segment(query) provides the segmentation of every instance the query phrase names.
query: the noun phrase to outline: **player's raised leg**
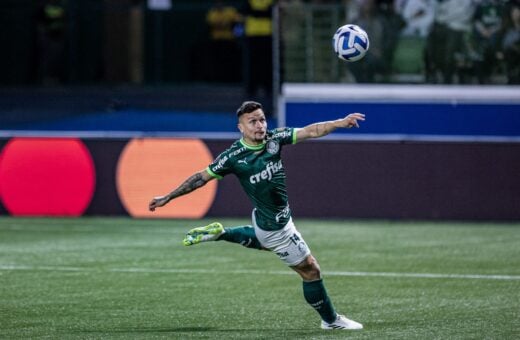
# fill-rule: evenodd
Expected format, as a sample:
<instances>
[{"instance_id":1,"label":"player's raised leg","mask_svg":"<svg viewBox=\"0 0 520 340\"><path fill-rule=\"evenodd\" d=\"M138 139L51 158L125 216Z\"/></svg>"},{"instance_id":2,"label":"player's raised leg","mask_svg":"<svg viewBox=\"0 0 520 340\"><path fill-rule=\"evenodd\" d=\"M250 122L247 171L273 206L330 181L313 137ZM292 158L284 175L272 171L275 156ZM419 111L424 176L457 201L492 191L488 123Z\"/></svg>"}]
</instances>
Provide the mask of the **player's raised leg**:
<instances>
[{"instance_id":1,"label":"player's raised leg","mask_svg":"<svg viewBox=\"0 0 520 340\"><path fill-rule=\"evenodd\" d=\"M189 246L203 242L212 241L216 240L220 236L224 233L224 228L220 222L214 222L210 224L202 227L194 228L189 231L184 238L183 243L185 246Z\"/></svg>"},{"instance_id":2,"label":"player's raised leg","mask_svg":"<svg viewBox=\"0 0 520 340\"><path fill-rule=\"evenodd\" d=\"M268 250L263 247L258 239L252 226L246 225L248 226L240 226L228 228L225 228L225 232L217 240L223 240L234 243L237 243L245 247L254 249L263 250Z\"/></svg>"},{"instance_id":3,"label":"player's raised leg","mask_svg":"<svg viewBox=\"0 0 520 340\"><path fill-rule=\"evenodd\" d=\"M186 235L183 241L184 246L189 246L203 242L224 240L229 242L241 244L244 247L263 250L264 249L257 238L253 227L249 226L240 226L228 228L224 228L220 222L214 222L206 226L191 229Z\"/></svg>"}]
</instances>

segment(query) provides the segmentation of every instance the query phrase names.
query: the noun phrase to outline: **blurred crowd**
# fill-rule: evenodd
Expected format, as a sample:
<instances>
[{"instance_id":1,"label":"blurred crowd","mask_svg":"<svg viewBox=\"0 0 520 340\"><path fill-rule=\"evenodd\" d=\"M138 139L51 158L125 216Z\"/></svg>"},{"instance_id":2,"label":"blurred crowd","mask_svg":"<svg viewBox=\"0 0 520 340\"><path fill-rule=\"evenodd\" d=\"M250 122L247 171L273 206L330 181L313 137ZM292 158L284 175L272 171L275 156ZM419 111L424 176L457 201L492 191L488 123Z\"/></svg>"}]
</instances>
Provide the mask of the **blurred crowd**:
<instances>
[{"instance_id":1,"label":"blurred crowd","mask_svg":"<svg viewBox=\"0 0 520 340\"><path fill-rule=\"evenodd\" d=\"M421 53L426 83L459 84L487 84L499 82L501 77L509 84L520 84L520 1L515 0L351 0L346 3L349 15L348 21L364 27L371 39L371 50L367 57L367 62L353 68L353 72L357 81L362 82L384 81L393 71L393 60L400 41L409 38L415 38L422 43L414 45Z\"/></svg>"},{"instance_id":2,"label":"blurred crowd","mask_svg":"<svg viewBox=\"0 0 520 340\"><path fill-rule=\"evenodd\" d=\"M344 6L348 23L358 24L366 30L371 40L370 52L363 61L349 66L355 81L362 83L395 81L395 74L400 72L406 62L399 60L403 42L413 42L410 52L415 54L420 61L423 80L428 83L451 84L484 84L497 83L520 84L520 0L279 0L280 3L329 4ZM272 54L273 32L272 8L277 4L277 0L249 0L235 1L215 0L206 12L205 23L207 30L207 49L212 55L200 63L207 61L203 73L202 80L212 82L243 82L250 96L260 92L268 95L272 92L273 74ZM67 36L67 8L65 0L43 0L36 14L38 63L36 73L41 84L58 84L66 82ZM134 5L146 6L146 1L128 0Z\"/></svg>"},{"instance_id":3,"label":"blurred crowd","mask_svg":"<svg viewBox=\"0 0 520 340\"><path fill-rule=\"evenodd\" d=\"M35 17L36 19L36 52L38 59L36 74L36 78L44 85L53 85L63 83L66 78L66 45L67 41L66 37L67 33L66 9L64 0L47 0L37 9Z\"/></svg>"}]
</instances>

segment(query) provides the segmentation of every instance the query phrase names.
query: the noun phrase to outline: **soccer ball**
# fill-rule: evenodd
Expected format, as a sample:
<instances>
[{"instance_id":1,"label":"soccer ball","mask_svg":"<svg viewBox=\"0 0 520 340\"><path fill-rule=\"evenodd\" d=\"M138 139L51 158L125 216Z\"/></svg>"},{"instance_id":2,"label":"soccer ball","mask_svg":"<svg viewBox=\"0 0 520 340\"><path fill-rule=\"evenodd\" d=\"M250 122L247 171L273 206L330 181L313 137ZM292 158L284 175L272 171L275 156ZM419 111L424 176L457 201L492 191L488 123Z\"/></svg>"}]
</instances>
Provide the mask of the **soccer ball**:
<instances>
[{"instance_id":1,"label":"soccer ball","mask_svg":"<svg viewBox=\"0 0 520 340\"><path fill-rule=\"evenodd\" d=\"M364 57L369 48L369 39L367 33L357 25L348 24L339 28L334 35L332 41L334 50L338 58L350 62L358 61Z\"/></svg>"}]
</instances>

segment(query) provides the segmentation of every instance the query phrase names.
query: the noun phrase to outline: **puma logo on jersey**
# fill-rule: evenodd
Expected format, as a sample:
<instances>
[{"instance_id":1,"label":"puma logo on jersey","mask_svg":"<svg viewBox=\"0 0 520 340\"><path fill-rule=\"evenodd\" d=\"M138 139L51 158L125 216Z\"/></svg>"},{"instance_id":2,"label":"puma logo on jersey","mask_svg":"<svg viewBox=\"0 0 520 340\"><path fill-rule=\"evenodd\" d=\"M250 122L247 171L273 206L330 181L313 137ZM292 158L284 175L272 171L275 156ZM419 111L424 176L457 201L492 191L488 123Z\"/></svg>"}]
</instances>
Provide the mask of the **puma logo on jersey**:
<instances>
[{"instance_id":1,"label":"puma logo on jersey","mask_svg":"<svg viewBox=\"0 0 520 340\"><path fill-rule=\"evenodd\" d=\"M239 163L247 165L248 164L246 159L241 159L236 162Z\"/></svg>"},{"instance_id":2,"label":"puma logo on jersey","mask_svg":"<svg viewBox=\"0 0 520 340\"><path fill-rule=\"evenodd\" d=\"M283 169L282 161L280 159L277 163L270 162L267 164L265 169L251 176L250 177L250 183L254 184L258 183L263 180L268 180L268 181L272 179L273 175Z\"/></svg>"}]
</instances>

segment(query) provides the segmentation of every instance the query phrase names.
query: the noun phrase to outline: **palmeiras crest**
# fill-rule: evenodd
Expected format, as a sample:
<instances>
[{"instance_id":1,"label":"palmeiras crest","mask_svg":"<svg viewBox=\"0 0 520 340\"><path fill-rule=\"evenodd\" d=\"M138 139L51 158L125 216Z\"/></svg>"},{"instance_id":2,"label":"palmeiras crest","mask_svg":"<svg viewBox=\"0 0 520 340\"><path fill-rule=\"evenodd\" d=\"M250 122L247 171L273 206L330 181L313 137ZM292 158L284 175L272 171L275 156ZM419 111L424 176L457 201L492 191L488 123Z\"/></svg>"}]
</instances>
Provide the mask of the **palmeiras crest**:
<instances>
[{"instance_id":1,"label":"palmeiras crest","mask_svg":"<svg viewBox=\"0 0 520 340\"><path fill-rule=\"evenodd\" d=\"M267 152L271 154L275 154L279 152L280 146L278 142L273 140L271 140L267 142L266 147Z\"/></svg>"}]
</instances>

